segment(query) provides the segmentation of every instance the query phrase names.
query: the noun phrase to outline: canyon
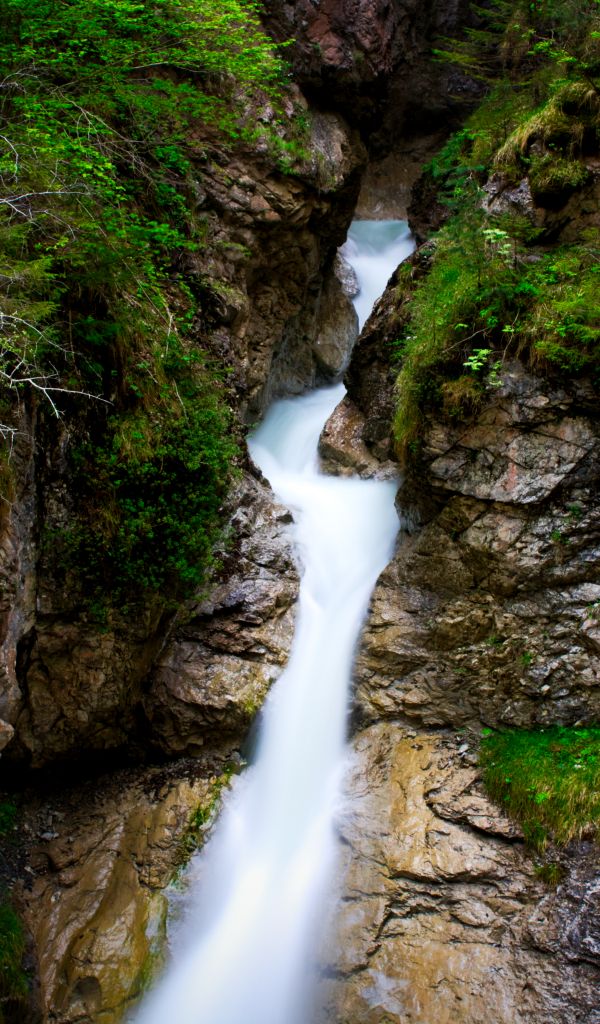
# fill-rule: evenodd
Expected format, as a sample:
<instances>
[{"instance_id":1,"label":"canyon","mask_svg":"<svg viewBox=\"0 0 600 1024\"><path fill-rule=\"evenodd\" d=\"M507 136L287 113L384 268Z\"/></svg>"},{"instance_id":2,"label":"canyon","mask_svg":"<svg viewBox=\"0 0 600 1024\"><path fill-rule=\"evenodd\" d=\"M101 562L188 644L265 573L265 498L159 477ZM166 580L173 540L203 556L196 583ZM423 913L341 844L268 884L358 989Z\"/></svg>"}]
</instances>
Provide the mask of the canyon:
<instances>
[{"instance_id":1,"label":"canyon","mask_svg":"<svg viewBox=\"0 0 600 1024\"><path fill-rule=\"evenodd\" d=\"M227 391L241 435L277 399L343 379L348 392L327 421L320 440L321 469L334 476L401 480L396 500L403 526L393 557L376 584L357 652L351 712L349 767L336 824L342 893L334 934L324 946L316 1016L319 1024L482 1023L597 1024L600 916L596 845L591 834L556 852L563 878L554 889L544 882L518 824L492 803L484 791L476 753L482 728L593 725L599 716L599 431L595 382L586 376L558 383L513 354L468 421L454 422L432 409L425 414L419 460L399 466L392 431L396 366L392 349L407 313L397 273L360 333L352 301L357 286L340 250L352 219L407 219L421 245L407 262L415 281L426 271L436 211L423 193L422 169L481 94L480 83L429 59L433 40L459 31L470 19L467 5L356 0L291 3L267 0L264 23L274 39L289 39L296 103L311 117L308 156L300 172L286 175L261 152L197 155L200 198L214 242L208 264L188 257L189 280L201 275L214 306L201 331L202 346L231 369ZM248 735L291 650L301 569L291 534L292 512L277 500L260 470L246 455L226 504L230 535L212 584L175 609L158 597L143 609L113 608L101 629L54 569L42 546L42 533L63 528L78 502L66 454L78 424L49 420L34 402L24 406L12 456L16 493L0 514L1 633L0 740L6 791L19 801L18 837L9 835L1 871L27 929L25 964L32 980L27 998L6 1007L6 1024L121 1024L164 964L169 886L212 829L223 793L248 760ZM598 168L590 161L591 177L562 220L538 204L533 214L553 232L581 231L597 218ZM489 184L490 203L519 203L500 176Z\"/></svg>"}]
</instances>

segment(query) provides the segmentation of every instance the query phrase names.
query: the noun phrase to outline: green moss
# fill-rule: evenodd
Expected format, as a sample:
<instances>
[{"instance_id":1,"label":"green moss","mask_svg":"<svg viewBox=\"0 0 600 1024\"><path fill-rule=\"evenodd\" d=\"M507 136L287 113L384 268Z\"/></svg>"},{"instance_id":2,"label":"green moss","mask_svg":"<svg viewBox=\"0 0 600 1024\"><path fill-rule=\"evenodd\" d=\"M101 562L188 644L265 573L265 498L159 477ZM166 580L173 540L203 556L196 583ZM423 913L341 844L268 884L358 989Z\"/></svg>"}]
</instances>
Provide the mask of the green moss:
<instances>
[{"instance_id":1,"label":"green moss","mask_svg":"<svg viewBox=\"0 0 600 1024\"><path fill-rule=\"evenodd\" d=\"M11 1011L27 1001L29 994L29 984L23 965L26 943L24 930L20 919L11 904L5 899L0 902L0 1023L11 1020Z\"/></svg>"},{"instance_id":2,"label":"green moss","mask_svg":"<svg viewBox=\"0 0 600 1024\"><path fill-rule=\"evenodd\" d=\"M453 420L477 411L476 395L501 382L500 362L506 354L529 359L538 371L561 376L600 375L600 325L596 299L600 269L600 239L597 231L582 231L578 242L549 249L544 234L524 217L509 213L495 218L484 213L488 198L480 188L491 175L501 173L504 185L517 184L527 176L535 200L549 208L561 208L571 195L584 187L592 175L585 161L600 151L600 11L596 2L561 0L541 5L492 0L485 8L476 7L479 27L468 31L462 41L448 40L437 56L460 66L488 84L489 94L426 169L425 194L435 194L448 207L449 218L437 236L428 274L411 290L406 327L397 342L401 366L398 378L395 434L400 449L410 452L417 443L423 415L431 405ZM482 351L489 352L486 364L476 358Z\"/></svg>"},{"instance_id":3,"label":"green moss","mask_svg":"<svg viewBox=\"0 0 600 1024\"><path fill-rule=\"evenodd\" d=\"M180 850L178 858L178 871L180 872L201 844L205 836L207 829L212 823L219 809L222 795L223 789L229 785L231 778L234 773L234 767L230 766L219 776L211 780L211 788L207 798L195 808L190 816L186 830L180 842Z\"/></svg>"},{"instance_id":4,"label":"green moss","mask_svg":"<svg viewBox=\"0 0 600 1024\"><path fill-rule=\"evenodd\" d=\"M13 830L16 824L18 811L16 805L11 801L0 802L0 838L9 835Z\"/></svg>"},{"instance_id":5,"label":"green moss","mask_svg":"<svg viewBox=\"0 0 600 1024\"><path fill-rule=\"evenodd\" d=\"M394 425L398 447L405 452L418 437L424 411L433 406L452 420L475 413L485 390L502 384L502 358L512 353L529 360L538 371L559 375L600 377L600 319L597 298L600 275L600 233L589 228L580 242L548 248L533 249L530 235L517 218L488 218L481 209L482 194L472 182L455 195L456 211L437 235L428 273L418 281L406 303L406 324L396 347L401 366L397 381L397 406ZM557 176L565 165L557 163Z\"/></svg>"},{"instance_id":6,"label":"green moss","mask_svg":"<svg viewBox=\"0 0 600 1024\"><path fill-rule=\"evenodd\" d=\"M486 736L482 741L480 758L485 786L490 796L521 824L527 841L534 849L542 851L550 840L561 846L591 830L596 831L600 822L600 727L580 729L553 727L546 730L531 731L511 730Z\"/></svg>"},{"instance_id":7,"label":"green moss","mask_svg":"<svg viewBox=\"0 0 600 1024\"><path fill-rule=\"evenodd\" d=\"M98 614L107 599L111 604L144 602L151 594L176 599L189 595L205 582L215 562L215 545L223 538L223 508L238 449L232 434L231 418L218 377L193 351L187 353L174 342L168 359L157 359L130 376L130 387L141 382L131 410L110 418L95 441L88 441L72 450L72 470L80 502L74 522L59 536L48 537L46 548L55 568L61 568L80 590L80 598Z\"/></svg>"}]
</instances>

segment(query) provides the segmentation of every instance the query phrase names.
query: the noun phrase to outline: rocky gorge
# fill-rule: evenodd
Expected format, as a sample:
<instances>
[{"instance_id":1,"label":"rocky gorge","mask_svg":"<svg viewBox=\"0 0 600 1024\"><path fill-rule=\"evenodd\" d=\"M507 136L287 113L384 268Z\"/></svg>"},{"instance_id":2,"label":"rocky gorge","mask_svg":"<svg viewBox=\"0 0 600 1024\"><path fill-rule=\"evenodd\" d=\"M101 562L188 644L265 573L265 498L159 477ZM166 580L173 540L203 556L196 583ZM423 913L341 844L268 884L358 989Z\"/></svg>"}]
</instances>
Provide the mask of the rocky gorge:
<instances>
[{"instance_id":1,"label":"rocky gorge","mask_svg":"<svg viewBox=\"0 0 600 1024\"><path fill-rule=\"evenodd\" d=\"M519 1021L596 1024L599 956L597 850L591 833L556 853L564 874L557 888L548 888L516 822L500 811L484 792L476 755L481 728L591 725L598 720L598 430L596 384L590 375L557 381L512 352L478 407L458 423L432 407L424 418L418 461L404 459L398 503L404 525L395 556L377 583L357 657L352 715L352 757L339 827L343 886L338 931L326 952L319 1011L322 1020L342 1024ZM274 502L269 487L247 459L226 501L231 536L215 581L174 610L159 599L139 610L113 609L101 629L55 570L41 543L45 529L61 530L78 503L66 454L77 423L52 424L37 403L25 404L13 455L15 491L2 513L2 678L0 700L3 781L19 809L18 825L8 829L1 872L27 929L23 960L31 979L26 993L2 1001L6 1021L111 1024L122 1022L164 957L165 888L209 828L228 777L239 768L248 731L290 651L299 568L289 535L290 511ZM396 363L392 348L406 316L405 292L394 277L358 340L350 283L336 255L353 217L404 216L412 189L414 233L423 240L430 210L419 209L420 170L481 91L478 84L429 60L433 38L458 31L469 17L462 4L363 3L265 4L265 24L276 39L292 37L295 101L310 114L309 156L299 173L287 174L257 152L197 154L202 205L213 242L208 264L189 256L185 274L208 291L210 309L200 330L203 345L229 367L228 397L240 425L254 421L277 395L294 394L344 375L348 393L321 435L322 464L331 473L386 476L398 473L398 450L392 435ZM590 156L590 176L563 218L535 203L534 216L552 233L597 216L595 163ZM513 202L510 185L494 180L489 202ZM410 260L414 280L428 269L427 243Z\"/></svg>"}]
</instances>

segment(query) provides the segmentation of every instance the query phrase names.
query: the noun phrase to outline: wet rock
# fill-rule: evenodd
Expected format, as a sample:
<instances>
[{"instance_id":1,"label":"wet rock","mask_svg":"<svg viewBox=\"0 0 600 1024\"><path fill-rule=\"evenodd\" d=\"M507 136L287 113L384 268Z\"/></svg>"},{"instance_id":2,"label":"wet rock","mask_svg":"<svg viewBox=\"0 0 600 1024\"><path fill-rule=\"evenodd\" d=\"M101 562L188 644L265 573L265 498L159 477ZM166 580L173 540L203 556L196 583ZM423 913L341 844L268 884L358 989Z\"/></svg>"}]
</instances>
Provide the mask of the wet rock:
<instances>
[{"instance_id":1,"label":"wet rock","mask_svg":"<svg viewBox=\"0 0 600 1024\"><path fill-rule=\"evenodd\" d=\"M358 336L358 318L353 306L336 275L332 275L328 279L323 291L318 316L318 331L313 347L313 352L325 378L331 380L341 377L348 365L353 347Z\"/></svg>"},{"instance_id":2,"label":"wet rock","mask_svg":"<svg viewBox=\"0 0 600 1024\"><path fill-rule=\"evenodd\" d=\"M334 273L340 284L345 295L352 300L359 292L359 283L355 272L353 268L338 250L335 258L334 265Z\"/></svg>"},{"instance_id":3,"label":"wet rock","mask_svg":"<svg viewBox=\"0 0 600 1024\"><path fill-rule=\"evenodd\" d=\"M357 735L347 802L340 821L343 890L339 927L331 944L319 1022L344 1020L345 1024L392 1024L396 1022L478 1024L487 1019L492 1005L494 1021L504 1024L591 1021L599 970L585 962L572 960L558 947L551 961L531 946L531 931L545 893L507 820L482 796L474 773L454 766L451 744L424 734L409 739L401 726L378 724ZM453 804L457 793L476 808L472 825L470 811L451 820L437 811ZM557 890L553 905L545 908L546 919L556 928L567 905ZM594 883L588 878L585 884L587 899L593 899Z\"/></svg>"},{"instance_id":4,"label":"wet rock","mask_svg":"<svg viewBox=\"0 0 600 1024\"><path fill-rule=\"evenodd\" d=\"M44 834L30 852L29 882L22 887L19 899L35 950L43 1020L71 1024L119 1024L163 961L167 903L163 890L183 857L182 844L192 813L200 806L210 806L215 798L217 765L181 763L168 769L150 769L119 773L50 798L50 806L61 807L64 831ZM45 804L37 811L32 805L27 813L35 824L35 813L43 815Z\"/></svg>"},{"instance_id":5,"label":"wet rock","mask_svg":"<svg viewBox=\"0 0 600 1024\"><path fill-rule=\"evenodd\" d=\"M423 459L406 472L397 501L412 526L376 587L356 669L358 719L402 716L429 726L570 724L594 721L600 712L600 679L597 662L595 603L600 595L595 567L600 557L600 521L597 510L598 464L598 425L588 401L585 382L568 391L513 364L503 375L503 384L473 421L456 427L432 416L423 432Z\"/></svg>"},{"instance_id":6,"label":"wet rock","mask_svg":"<svg viewBox=\"0 0 600 1024\"><path fill-rule=\"evenodd\" d=\"M294 603L297 595L298 577L291 541L288 510L274 503L269 488L247 476L231 500L235 511L232 522L237 540L236 550L229 556L225 580L214 588L207 599L190 608L186 620L178 625L155 667L144 707L152 729L153 741L169 753L196 752L224 736L242 739L287 659L294 629Z\"/></svg>"},{"instance_id":7,"label":"wet rock","mask_svg":"<svg viewBox=\"0 0 600 1024\"><path fill-rule=\"evenodd\" d=\"M202 293L203 320L196 325L198 345L230 368L231 397L241 420L254 420L277 394L299 392L342 373L356 333L354 312L331 270L337 248L343 242L357 194L366 154L358 136L338 114L315 113L308 156L295 175L285 175L264 155L239 150L235 157L211 149L204 138L190 141L192 155L197 157L202 186L198 194L209 242L201 257L187 252L181 269L191 289ZM14 500L0 511L0 581L5 584L0 601L0 718L15 730L12 739L6 731L6 758L29 761L33 766L120 747L139 734L142 700L148 693L148 679L173 623L173 612L161 594L134 611L111 607L105 622L98 623L40 548L41 533L67 531L77 513L78 496L73 490L67 451L86 429L84 413L80 419L36 426L35 410L25 410L14 445ZM263 641L258 636L243 665L242 703L247 711L232 712L231 732L247 725L282 662L280 626ZM203 665L200 681L188 647L173 664L185 666L176 704L183 709L195 700L189 695L206 687L208 721L223 721L234 705L225 679L210 668L216 652ZM264 595L257 581L255 596L248 591L238 599L246 615L266 616ZM264 670L256 663L270 644L277 648ZM345 330L335 335L331 322L342 311ZM285 609L279 605L274 617L281 624ZM187 741L174 741L173 749L184 749ZM192 728L187 721L181 730L187 736Z\"/></svg>"},{"instance_id":8,"label":"wet rock","mask_svg":"<svg viewBox=\"0 0 600 1024\"><path fill-rule=\"evenodd\" d=\"M397 340L406 324L409 292L402 282L400 272L396 270L366 323L354 348L348 369L344 378L349 397L364 417L362 440L376 457L383 461L395 458L392 428L395 406L394 386L397 374L397 365L394 354ZM416 282L427 270L431 250L424 246L404 262L402 274L409 272L412 281Z\"/></svg>"},{"instance_id":9,"label":"wet rock","mask_svg":"<svg viewBox=\"0 0 600 1024\"><path fill-rule=\"evenodd\" d=\"M391 478L397 475L399 469L395 463L379 461L368 449L363 439L365 424L365 418L349 397L345 396L329 418L324 428L319 441L319 453L323 470L334 475L347 476L357 475L366 478Z\"/></svg>"}]
</instances>

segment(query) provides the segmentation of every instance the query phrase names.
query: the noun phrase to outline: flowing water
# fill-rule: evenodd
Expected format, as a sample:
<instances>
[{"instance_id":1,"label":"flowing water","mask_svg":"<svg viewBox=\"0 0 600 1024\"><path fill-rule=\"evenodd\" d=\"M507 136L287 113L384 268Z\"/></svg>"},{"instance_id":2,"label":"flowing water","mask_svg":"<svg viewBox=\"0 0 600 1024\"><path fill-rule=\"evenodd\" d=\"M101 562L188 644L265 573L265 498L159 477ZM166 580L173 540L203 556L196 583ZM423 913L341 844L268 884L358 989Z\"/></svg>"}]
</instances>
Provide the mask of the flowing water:
<instances>
[{"instance_id":1,"label":"flowing water","mask_svg":"<svg viewBox=\"0 0 600 1024\"><path fill-rule=\"evenodd\" d=\"M196 860L185 927L175 944L172 964L136 1019L142 1024L309 1024L311 953L326 922L325 904L334 861L334 818L344 761L347 706L354 649L373 585L391 556L399 524L394 506L395 482L326 477L318 472L317 445L323 425L345 392L342 385L275 403L248 443L253 458L269 480L278 499L294 511L294 535L303 568L295 636L287 668L273 688L263 711L255 761L239 780L209 843ZM371 303L383 289L391 272L412 247L404 223L359 222L353 226L345 250Z\"/></svg>"},{"instance_id":2,"label":"flowing water","mask_svg":"<svg viewBox=\"0 0 600 1024\"><path fill-rule=\"evenodd\" d=\"M353 222L349 231L348 238L341 251L345 258L353 267L359 280L360 290L354 301L361 330L376 301L382 293L389 278L398 265L410 255L414 248L414 241L406 222L397 220L383 221L362 220Z\"/></svg>"}]
</instances>

